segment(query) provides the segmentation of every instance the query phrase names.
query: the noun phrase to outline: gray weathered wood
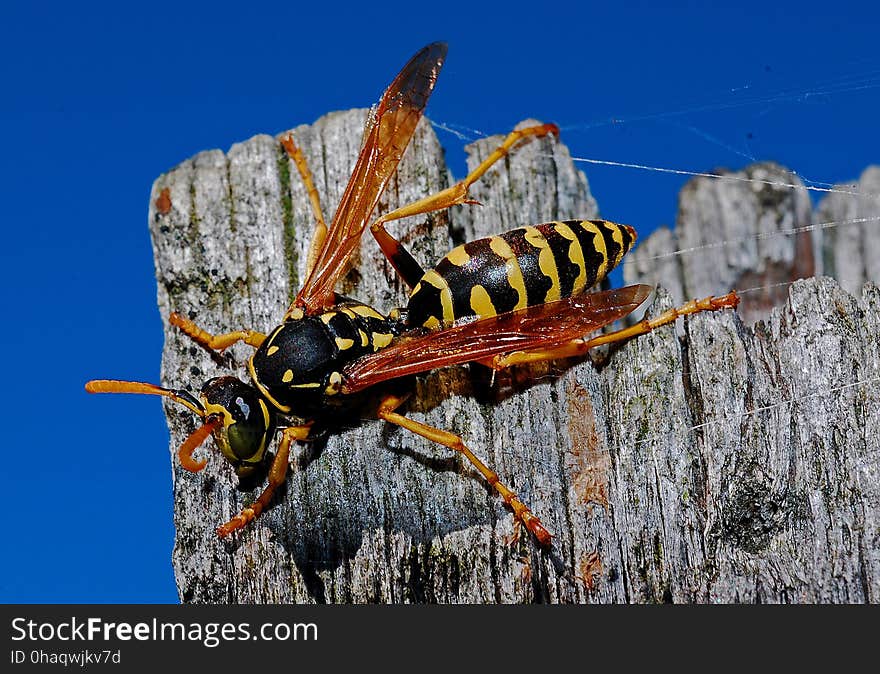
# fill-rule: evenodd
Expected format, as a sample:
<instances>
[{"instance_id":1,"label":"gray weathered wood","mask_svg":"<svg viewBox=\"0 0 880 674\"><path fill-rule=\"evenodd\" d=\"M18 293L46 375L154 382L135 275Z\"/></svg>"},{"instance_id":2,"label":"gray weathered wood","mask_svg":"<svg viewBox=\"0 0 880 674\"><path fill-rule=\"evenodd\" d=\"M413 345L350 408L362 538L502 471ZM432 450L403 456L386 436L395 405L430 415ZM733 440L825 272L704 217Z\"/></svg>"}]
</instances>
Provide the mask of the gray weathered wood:
<instances>
[{"instance_id":1,"label":"gray weathered wood","mask_svg":"<svg viewBox=\"0 0 880 674\"><path fill-rule=\"evenodd\" d=\"M723 292L727 289L746 289L738 312L747 325L766 317L772 307L781 305L787 295L787 282L817 274L811 231L799 231L811 224L811 203L807 192L797 175L775 163L755 163L740 171L718 171L721 178L698 177L689 181L681 191L675 230L663 228L652 234L624 263L624 277L628 283L641 282L668 288L676 302Z\"/></svg>"},{"instance_id":2,"label":"gray weathered wood","mask_svg":"<svg viewBox=\"0 0 880 674\"><path fill-rule=\"evenodd\" d=\"M836 278L844 289L851 293L857 293L864 282L880 280L880 165L866 168L859 181L852 184L834 186L837 191L827 195L818 205L815 218L819 231L821 244L823 273ZM835 222L837 226L827 226Z\"/></svg>"},{"instance_id":3,"label":"gray weathered wood","mask_svg":"<svg viewBox=\"0 0 880 674\"><path fill-rule=\"evenodd\" d=\"M622 347L601 371L588 363L515 374L490 387L479 372L457 367L423 377L407 410L412 417L456 431L510 483L556 535L552 553L539 552L526 537L511 545L512 517L473 472L447 450L370 419L317 445L297 448L287 486L265 516L230 540L218 541L213 527L236 513L256 492L238 490L232 472L209 445L209 467L195 475L182 471L172 454L196 424L186 410L167 404L174 475L176 542L173 558L180 595L185 602L407 602L880 601L880 411L880 292L870 284L856 299L825 278L792 285L789 302L752 331L733 312L697 316L687 322L683 342L670 326ZM304 190L275 139L261 135L223 152L205 152L156 179L150 210L162 318L176 309L216 332L246 327L267 331L277 323L300 282L312 223ZM547 219L595 216L596 205L563 145L546 138L527 144L475 185L473 196L485 205L393 225L423 264L437 259L456 241ZM316 177L327 216L333 212L357 152L364 111L330 114L296 133ZM423 122L383 205L387 209L449 184L440 146L429 125ZM237 347L222 365L169 329L163 359L163 383L197 389L205 379L240 368L250 349ZM341 289L384 310L404 304L404 290L367 235L359 259ZM499 140L489 138L470 147L471 166ZM164 187L171 189L171 211L162 215L155 202ZM670 306L669 294L661 290L650 311Z\"/></svg>"},{"instance_id":4,"label":"gray weathered wood","mask_svg":"<svg viewBox=\"0 0 880 674\"><path fill-rule=\"evenodd\" d=\"M652 233L624 263L624 276L627 282L643 282L668 288L677 303L732 287L743 291L739 314L748 325L767 317L771 308L784 304L789 281L821 274L835 278L850 293L859 293L863 283L880 279L880 167L868 167L856 183L835 185L813 211L806 188L796 174L778 165L766 162L753 164L740 171L718 171L718 178L700 177L690 180L681 193L675 230L663 227Z\"/></svg>"}]
</instances>

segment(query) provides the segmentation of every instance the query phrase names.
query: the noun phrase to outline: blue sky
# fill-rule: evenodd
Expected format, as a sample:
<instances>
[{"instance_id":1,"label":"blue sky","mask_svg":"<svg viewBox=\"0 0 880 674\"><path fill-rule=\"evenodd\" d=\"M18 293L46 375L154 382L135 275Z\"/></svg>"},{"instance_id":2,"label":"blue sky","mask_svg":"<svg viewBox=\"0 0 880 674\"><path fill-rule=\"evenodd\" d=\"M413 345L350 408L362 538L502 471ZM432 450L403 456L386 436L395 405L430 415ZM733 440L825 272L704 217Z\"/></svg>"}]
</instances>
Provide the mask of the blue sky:
<instances>
[{"instance_id":1,"label":"blue sky","mask_svg":"<svg viewBox=\"0 0 880 674\"><path fill-rule=\"evenodd\" d=\"M162 339L147 221L148 192L154 177L201 150L227 147L256 133L276 133L337 109L369 106L410 55L429 41L446 40L451 50L427 114L438 123L499 134L528 116L559 123L574 156L699 171L771 158L822 184L855 179L868 164L880 162L880 53L876 50L877 3L691 3L425 3L159 3L5 3L0 15L0 115L4 131L0 173L5 329L0 333L9 386L3 409L2 475L7 509L4 552L0 557L0 602L176 602L170 558L174 538L167 433L158 400L86 396L81 385L91 377L117 377L157 382ZM636 225L642 233L675 219L677 193L685 178L617 167L583 165L604 217ZM463 140L439 130L456 174L463 172Z\"/></svg>"}]
</instances>

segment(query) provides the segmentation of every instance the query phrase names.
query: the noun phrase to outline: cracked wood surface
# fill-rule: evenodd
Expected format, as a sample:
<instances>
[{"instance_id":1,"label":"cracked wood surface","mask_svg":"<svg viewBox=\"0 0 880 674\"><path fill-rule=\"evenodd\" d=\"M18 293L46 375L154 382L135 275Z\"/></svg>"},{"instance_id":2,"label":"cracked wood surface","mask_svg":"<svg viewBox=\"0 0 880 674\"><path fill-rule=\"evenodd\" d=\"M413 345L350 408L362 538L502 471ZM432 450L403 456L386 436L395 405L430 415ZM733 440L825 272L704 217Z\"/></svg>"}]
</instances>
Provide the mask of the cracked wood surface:
<instances>
[{"instance_id":1,"label":"cracked wood surface","mask_svg":"<svg viewBox=\"0 0 880 674\"><path fill-rule=\"evenodd\" d=\"M209 442L209 466L199 475L184 472L173 454L196 423L191 413L166 404L174 475L176 543L172 561L183 602L534 602L879 601L880 590L880 457L877 449L880 292L870 284L855 298L826 278L793 284L786 304L752 330L733 312L697 316L683 324L681 340L671 326L622 346L601 370L588 362L516 372L491 384L480 369L453 368L421 377L406 411L415 418L456 432L515 489L556 535L551 553L540 551L525 537L511 544L512 516L469 467L444 448L371 419L295 451L288 481L271 508L244 532L219 541L213 529L253 499L263 483L242 488ZM304 189L276 139L260 135L227 151L203 152L155 180L150 213L161 314L180 311L213 332L248 327L266 332L277 324L301 280L312 223ZM472 189L472 196L485 205L392 224L418 260L428 267L461 240L554 219L595 217L598 211L583 174L576 170L564 145L548 138L525 144ZM329 115L294 132L313 170L326 215L331 217L359 148L364 110ZM380 207L384 211L446 186L450 179L437 138L424 119ZM161 375L165 385L198 389L205 379L232 371L245 379L246 346L218 360L167 328ZM405 303L404 290L368 234L341 290L385 311ZM498 138L479 141L469 148L471 167L493 147ZM661 290L649 310L656 313L672 303ZM708 293L727 292L727 277ZM171 205L159 197L167 187Z\"/></svg>"},{"instance_id":2,"label":"cracked wood surface","mask_svg":"<svg viewBox=\"0 0 880 674\"><path fill-rule=\"evenodd\" d=\"M720 287L740 289L743 300L737 312L749 326L768 317L771 308L781 306L788 298L788 284L793 280L822 274L835 278L846 292L857 295L866 281L880 281L880 166L868 167L857 182L832 186L813 210L807 189L797 174L773 162L759 162L738 171L718 170L713 177L703 176L688 181L680 193L675 229L662 227L654 231L623 263L625 281L660 285L668 289L676 302L719 292Z\"/></svg>"}]
</instances>

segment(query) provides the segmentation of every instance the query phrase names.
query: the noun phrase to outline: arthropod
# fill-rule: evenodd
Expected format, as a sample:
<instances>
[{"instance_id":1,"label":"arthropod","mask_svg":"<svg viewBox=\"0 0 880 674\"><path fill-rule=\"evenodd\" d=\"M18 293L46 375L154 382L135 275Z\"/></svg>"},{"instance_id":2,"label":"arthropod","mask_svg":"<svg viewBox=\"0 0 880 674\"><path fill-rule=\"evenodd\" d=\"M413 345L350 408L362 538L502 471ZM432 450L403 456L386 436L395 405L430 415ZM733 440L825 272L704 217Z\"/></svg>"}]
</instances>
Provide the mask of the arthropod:
<instances>
[{"instance_id":1,"label":"arthropod","mask_svg":"<svg viewBox=\"0 0 880 674\"><path fill-rule=\"evenodd\" d=\"M281 141L306 187L316 223L306 280L279 326L266 334L248 328L214 335L174 312L168 321L206 349L221 351L240 341L255 349L247 363L250 384L228 375L208 380L198 395L139 382L111 380L90 380L85 388L92 393L141 393L165 396L189 409L204 421L182 444L177 454L184 469L200 471L206 462L194 460L193 451L211 436L240 478L267 467L267 485L254 503L216 529L222 537L242 528L267 508L286 477L292 443L310 440L316 427L326 426L340 410L362 403L362 394L385 382L447 366L477 361L498 370L518 364L582 355L594 346L640 335L688 313L736 306L736 295L694 301L628 328L589 339L590 333L632 312L652 291L643 284L596 293L585 292L600 282L633 245L637 235L632 227L603 220L573 220L526 226L455 247L427 272L385 227L389 222L469 202L468 188L522 140L559 133L553 124L544 124L513 131L480 165L459 183L372 220L377 204L416 129L445 58L446 44L434 43L419 51L394 79L367 120L361 152L332 222L327 227L309 169L291 134ZM367 226L384 254L410 291L407 306L384 314L366 303L337 294L335 289ZM398 411L407 397L395 392L381 395L376 416L464 455L541 545L550 546L552 535L518 495L456 435L409 418ZM273 458L270 450L279 432L280 438Z\"/></svg>"}]
</instances>

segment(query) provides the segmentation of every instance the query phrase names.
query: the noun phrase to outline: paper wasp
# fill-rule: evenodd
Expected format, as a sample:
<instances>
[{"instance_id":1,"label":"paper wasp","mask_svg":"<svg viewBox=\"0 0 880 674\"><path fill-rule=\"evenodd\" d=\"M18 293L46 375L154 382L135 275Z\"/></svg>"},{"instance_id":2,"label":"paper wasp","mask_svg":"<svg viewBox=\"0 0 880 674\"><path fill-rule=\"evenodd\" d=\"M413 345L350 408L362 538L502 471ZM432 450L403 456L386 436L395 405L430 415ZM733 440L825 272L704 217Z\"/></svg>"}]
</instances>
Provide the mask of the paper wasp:
<instances>
[{"instance_id":1,"label":"paper wasp","mask_svg":"<svg viewBox=\"0 0 880 674\"><path fill-rule=\"evenodd\" d=\"M396 77L366 121L361 151L331 224L326 226L310 170L291 134L280 141L306 187L316 224L308 259L307 278L280 325L267 334L245 329L214 336L175 312L168 321L206 349L219 352L241 341L255 349L247 364L251 385L230 376L211 379L202 386L200 396L139 382L95 380L85 386L92 393L144 393L164 396L186 407L204 420L177 451L182 467L193 472L203 469L207 462L194 460L193 453L210 435L240 478L268 465L268 484L255 502L216 530L223 537L245 526L269 506L277 488L285 482L292 442L313 440L315 428L329 424L340 411L362 403L364 393L381 383L443 367L477 361L494 369L582 355L595 346L641 335L688 313L737 306L736 294L694 301L628 328L588 339L589 334L631 313L652 291L644 284L589 294L621 260L637 238L634 228L602 220L553 222L523 227L455 247L427 272L385 227L391 221L469 203L468 187L524 139L559 133L552 123L514 130L464 181L372 220L373 213L420 121L445 57L447 45L435 42L418 52ZM364 303L337 294L335 290L368 225L381 250L411 292L407 306L386 315ZM377 405L377 417L463 454L541 545L551 545L551 534L512 490L454 434L408 418L398 411L407 396L386 392ZM279 428L282 435L273 459L269 449Z\"/></svg>"}]
</instances>

